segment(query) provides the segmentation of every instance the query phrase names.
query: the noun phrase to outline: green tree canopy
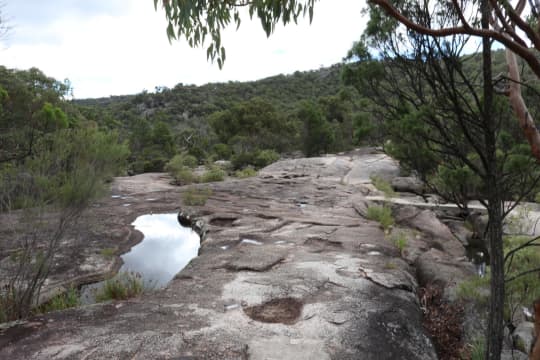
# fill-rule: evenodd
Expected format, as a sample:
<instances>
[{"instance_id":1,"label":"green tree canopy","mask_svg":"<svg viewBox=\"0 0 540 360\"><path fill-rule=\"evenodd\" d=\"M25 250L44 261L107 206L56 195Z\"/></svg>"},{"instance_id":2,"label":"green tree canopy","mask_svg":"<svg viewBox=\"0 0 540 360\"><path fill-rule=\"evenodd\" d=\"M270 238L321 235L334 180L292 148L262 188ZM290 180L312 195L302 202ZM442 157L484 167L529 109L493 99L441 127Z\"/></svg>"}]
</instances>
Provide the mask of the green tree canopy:
<instances>
[{"instance_id":1,"label":"green tree canopy","mask_svg":"<svg viewBox=\"0 0 540 360\"><path fill-rule=\"evenodd\" d=\"M306 156L315 156L329 151L335 140L335 135L329 122L325 118L320 108L317 104L310 102L305 102L302 106L298 113L298 117L304 126L303 142L304 146L303 149Z\"/></svg>"},{"instance_id":2,"label":"green tree canopy","mask_svg":"<svg viewBox=\"0 0 540 360\"><path fill-rule=\"evenodd\" d=\"M47 133L77 122L75 113L70 119L67 114L71 106L63 100L70 90L67 85L52 78L48 77L36 68L24 71L10 69L0 66L0 163L15 160L21 161L34 153L34 147L40 137Z\"/></svg>"},{"instance_id":3,"label":"green tree canopy","mask_svg":"<svg viewBox=\"0 0 540 360\"><path fill-rule=\"evenodd\" d=\"M277 151L282 151L287 149L293 141L295 134L294 124L287 120L285 116L281 113L269 102L261 98L255 98L249 101L238 103L233 105L227 110L214 113L209 117L209 121L213 128L220 142L235 147L242 147L241 151L252 151L255 149L273 149Z\"/></svg>"}]
</instances>

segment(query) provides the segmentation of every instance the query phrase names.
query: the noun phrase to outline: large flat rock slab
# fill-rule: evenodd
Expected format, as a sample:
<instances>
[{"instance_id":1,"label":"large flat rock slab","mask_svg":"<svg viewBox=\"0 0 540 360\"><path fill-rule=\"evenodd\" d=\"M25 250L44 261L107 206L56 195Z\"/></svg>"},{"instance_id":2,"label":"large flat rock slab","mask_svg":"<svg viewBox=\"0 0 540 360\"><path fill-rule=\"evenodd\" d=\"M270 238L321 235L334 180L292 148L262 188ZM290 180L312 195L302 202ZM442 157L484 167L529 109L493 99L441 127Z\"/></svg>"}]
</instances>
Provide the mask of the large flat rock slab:
<instances>
[{"instance_id":1,"label":"large flat rock slab","mask_svg":"<svg viewBox=\"0 0 540 360\"><path fill-rule=\"evenodd\" d=\"M398 162L387 155L374 150L348 155L330 155L323 157L306 158L286 160L275 163L267 167L260 172L261 176L271 177L269 176L290 178L307 177L314 177L331 181L340 182L353 185L370 183L373 175L389 181L398 176L400 171Z\"/></svg>"},{"instance_id":2,"label":"large flat rock slab","mask_svg":"<svg viewBox=\"0 0 540 360\"><path fill-rule=\"evenodd\" d=\"M121 219L128 220L147 212L171 212L180 208L190 211L207 224L207 233L201 245L200 254L163 289L132 300L93 305L42 315L0 330L0 358L4 359L369 359L437 359L435 351L422 326L422 314L416 294L415 272L376 223L361 218L354 209L351 199L360 189L344 181L362 155L346 156L301 161L294 165L279 163L266 169L256 178L209 184L213 191L205 205L197 208L185 208L181 202L182 187L144 193L144 182L131 181L128 186L117 180L114 188L121 196L131 196L126 200L108 199L91 212L98 220L122 211ZM321 170L312 173L312 166Z\"/></svg>"}]
</instances>

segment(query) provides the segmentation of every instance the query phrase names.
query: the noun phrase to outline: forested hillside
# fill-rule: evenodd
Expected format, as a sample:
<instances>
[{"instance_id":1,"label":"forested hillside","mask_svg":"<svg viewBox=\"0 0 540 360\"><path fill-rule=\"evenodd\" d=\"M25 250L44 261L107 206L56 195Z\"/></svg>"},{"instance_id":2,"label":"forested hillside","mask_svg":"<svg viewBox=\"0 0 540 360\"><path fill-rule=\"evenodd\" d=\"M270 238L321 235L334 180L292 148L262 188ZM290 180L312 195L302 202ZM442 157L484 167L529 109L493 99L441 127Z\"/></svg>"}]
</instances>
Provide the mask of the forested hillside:
<instances>
[{"instance_id":1,"label":"forested hillside","mask_svg":"<svg viewBox=\"0 0 540 360\"><path fill-rule=\"evenodd\" d=\"M143 92L132 96L116 96L108 98L79 100L75 101L85 116L94 119L103 128L118 129L129 142L132 154L130 158L130 173L163 170L166 163L176 153L183 152L193 156L202 164L208 160L231 159L236 168L252 165L258 167L276 159L279 153L301 150L310 155L328 151L344 150L356 144L353 131L353 114L359 111L358 97L355 90L345 87L341 82L342 64L306 72L296 72L291 75L278 75L257 81L241 83L235 82L208 84L201 86L179 84L172 89L156 88L154 93ZM271 154L266 161L260 158L262 154ZM312 116L305 118L307 110Z\"/></svg>"},{"instance_id":2,"label":"forested hillside","mask_svg":"<svg viewBox=\"0 0 540 360\"><path fill-rule=\"evenodd\" d=\"M101 128L119 130L122 138L129 141L131 153L128 170L132 174L151 171L162 171L169 160L176 154L182 153L195 157L200 164L220 159L232 160L235 168L240 169L248 165L260 167L278 158L279 154L300 151L309 156L327 152L342 151L366 142L380 144L385 132L384 112L371 101L368 87L357 90L352 86L345 86L342 77L345 64L338 64L331 67L288 75L279 75L256 81L244 82L213 83L200 86L179 84L171 89L157 87L153 93L145 91L136 95L118 96L95 99L83 99L75 101L82 114L98 123ZM469 55L462 59L463 72L472 74L478 71L481 61L479 55ZM506 67L503 50L494 51L494 72L504 74ZM534 88L524 87L524 95L534 95ZM525 78L535 78L527 75L528 69L524 67Z\"/></svg>"},{"instance_id":3,"label":"forested hillside","mask_svg":"<svg viewBox=\"0 0 540 360\"><path fill-rule=\"evenodd\" d=\"M147 114L157 110L162 110L173 120L204 116L216 111L227 109L231 104L248 100L255 97L261 97L278 106L291 110L297 102L336 94L342 87L340 74L343 66L338 64L328 68L304 72L296 72L290 75L279 75L255 81L245 82L211 83L200 86L179 83L172 89L157 87L155 93L143 92L137 95L119 96L113 96L108 98L88 99L76 100L77 103L86 106L105 108L120 117L123 111L135 110L138 114Z\"/></svg>"}]
</instances>

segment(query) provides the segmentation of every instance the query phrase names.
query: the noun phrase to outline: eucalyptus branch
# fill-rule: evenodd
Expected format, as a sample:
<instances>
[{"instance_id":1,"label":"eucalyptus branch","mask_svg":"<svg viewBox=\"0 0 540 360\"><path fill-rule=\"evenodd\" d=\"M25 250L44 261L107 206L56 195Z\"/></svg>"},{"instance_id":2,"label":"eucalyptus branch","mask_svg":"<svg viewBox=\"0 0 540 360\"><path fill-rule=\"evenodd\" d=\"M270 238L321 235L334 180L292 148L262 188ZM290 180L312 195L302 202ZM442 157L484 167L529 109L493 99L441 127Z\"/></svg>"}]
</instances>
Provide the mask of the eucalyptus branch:
<instances>
[{"instance_id":1,"label":"eucalyptus branch","mask_svg":"<svg viewBox=\"0 0 540 360\"><path fill-rule=\"evenodd\" d=\"M520 0L517 5L515 10L510 6L505 6L505 11L508 16L513 23L521 30L525 33L536 49L540 49L540 38L534 29L532 29L528 23L522 19L521 15L525 7L525 1ZM499 6L495 0L490 0L491 3L495 3L493 6L494 9L499 9Z\"/></svg>"},{"instance_id":2,"label":"eucalyptus branch","mask_svg":"<svg viewBox=\"0 0 540 360\"><path fill-rule=\"evenodd\" d=\"M386 13L400 22L410 29L426 35L437 37L444 37L454 35L473 35L479 37L488 37L498 41L513 51L525 60L529 65L535 74L540 77L540 61L535 54L523 41L520 42L510 38L502 32L490 29L481 29L468 26L457 26L444 28L434 29L418 24L405 16L388 0L368 0L368 2L380 6Z\"/></svg>"},{"instance_id":3,"label":"eucalyptus branch","mask_svg":"<svg viewBox=\"0 0 540 360\"><path fill-rule=\"evenodd\" d=\"M525 43L517 34L514 29L514 25L509 23L506 19L500 8L497 5L497 0L490 0L491 6L492 4L492 9L497 17L497 18L501 25L496 23L496 19L492 18L491 17L490 22L493 26L496 24L498 25L497 28L497 30L506 32L513 40L521 43Z\"/></svg>"},{"instance_id":4,"label":"eucalyptus branch","mask_svg":"<svg viewBox=\"0 0 540 360\"><path fill-rule=\"evenodd\" d=\"M505 283L508 283L515 280L519 278L533 273L540 272L540 267L538 267L520 273L507 279L505 279Z\"/></svg>"},{"instance_id":5,"label":"eucalyptus branch","mask_svg":"<svg viewBox=\"0 0 540 360\"><path fill-rule=\"evenodd\" d=\"M530 246L536 241L540 239L540 236L537 236L530 240L513 249L506 254L504 258L504 262L505 262L514 254L520 250ZM540 244L536 244L533 246L540 246Z\"/></svg>"}]
</instances>

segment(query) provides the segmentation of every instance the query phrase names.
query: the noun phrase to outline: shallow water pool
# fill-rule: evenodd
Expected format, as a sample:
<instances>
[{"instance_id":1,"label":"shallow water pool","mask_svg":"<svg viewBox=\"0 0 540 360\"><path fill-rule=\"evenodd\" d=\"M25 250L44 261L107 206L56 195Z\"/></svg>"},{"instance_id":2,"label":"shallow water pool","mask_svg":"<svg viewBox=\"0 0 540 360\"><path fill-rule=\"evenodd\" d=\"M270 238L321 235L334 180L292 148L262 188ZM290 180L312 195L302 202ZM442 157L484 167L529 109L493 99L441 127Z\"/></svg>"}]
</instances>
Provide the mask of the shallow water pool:
<instances>
[{"instance_id":1,"label":"shallow water pool","mask_svg":"<svg viewBox=\"0 0 540 360\"><path fill-rule=\"evenodd\" d=\"M123 263L119 273L130 272L140 274L147 288L162 288L197 255L200 244L200 236L190 228L181 226L177 219L177 214L150 214L140 216L131 224L144 234L143 240L129 251L121 256ZM94 302L94 296L104 282L84 286L81 290L81 301L86 304Z\"/></svg>"}]
</instances>

